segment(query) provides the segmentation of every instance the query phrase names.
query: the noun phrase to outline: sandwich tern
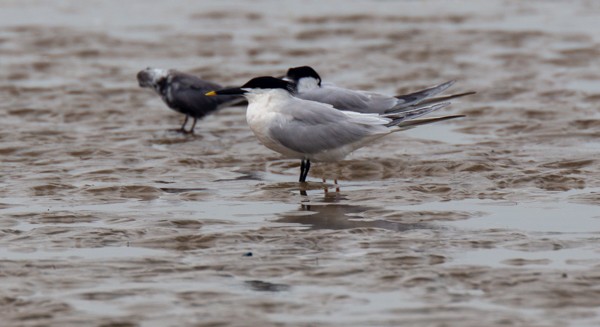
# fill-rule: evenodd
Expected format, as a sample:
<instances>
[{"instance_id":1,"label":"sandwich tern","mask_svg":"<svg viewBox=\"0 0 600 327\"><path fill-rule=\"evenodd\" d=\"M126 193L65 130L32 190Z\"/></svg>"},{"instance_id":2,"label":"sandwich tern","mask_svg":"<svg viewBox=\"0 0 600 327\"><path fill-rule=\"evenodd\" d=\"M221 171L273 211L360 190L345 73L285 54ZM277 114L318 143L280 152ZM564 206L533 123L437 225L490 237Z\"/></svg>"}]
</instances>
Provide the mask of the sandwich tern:
<instances>
[{"instance_id":1,"label":"sandwich tern","mask_svg":"<svg viewBox=\"0 0 600 327\"><path fill-rule=\"evenodd\" d=\"M291 82L273 77L265 76L254 78L239 88L231 88L208 92L206 96L225 95L244 95L248 101L246 116L248 125L260 142L270 149L290 158L301 159L299 182L305 182L312 162L333 162L341 160L352 152L388 134L421 125L465 116L454 115L431 118L416 118L449 105L448 102L434 104L397 113L362 113L339 110L328 104L294 97L295 85Z\"/></svg>"},{"instance_id":2,"label":"sandwich tern","mask_svg":"<svg viewBox=\"0 0 600 327\"><path fill-rule=\"evenodd\" d=\"M302 99L316 101L330 104L336 108L342 110L346 110L364 113L380 113L378 114L397 112L414 108L418 106L424 106L447 101L459 97L476 93L474 92L468 92L435 98L432 97L444 91L454 84L456 81L450 81L425 89L410 94L395 96L389 96L373 92L347 89L328 83L322 82L320 75L311 66L301 66L288 69L284 79L294 82L296 86L296 96Z\"/></svg>"},{"instance_id":3,"label":"sandwich tern","mask_svg":"<svg viewBox=\"0 0 600 327\"><path fill-rule=\"evenodd\" d=\"M193 133L197 120L224 107L234 105L243 101L243 97L239 96L208 97L203 94L209 91L222 88L221 85L201 79L196 76L171 69L167 69L151 68L149 67L137 73L137 79L140 87L151 88L160 95L165 104L173 110L186 115L180 131L184 133ZM185 128L190 116L193 120L191 128L188 132Z\"/></svg>"}]
</instances>

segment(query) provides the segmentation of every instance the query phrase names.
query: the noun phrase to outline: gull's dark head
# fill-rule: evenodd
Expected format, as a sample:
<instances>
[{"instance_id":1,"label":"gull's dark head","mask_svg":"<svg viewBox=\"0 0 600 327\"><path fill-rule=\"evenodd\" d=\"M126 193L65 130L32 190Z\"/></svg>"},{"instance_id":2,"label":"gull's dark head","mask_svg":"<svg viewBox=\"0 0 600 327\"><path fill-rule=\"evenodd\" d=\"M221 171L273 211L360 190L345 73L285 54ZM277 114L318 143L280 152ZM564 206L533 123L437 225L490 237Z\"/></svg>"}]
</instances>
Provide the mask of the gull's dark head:
<instances>
[{"instance_id":1,"label":"gull's dark head","mask_svg":"<svg viewBox=\"0 0 600 327\"><path fill-rule=\"evenodd\" d=\"M281 89L290 92L294 92L294 84L290 82L284 80L269 76L265 76L261 77L257 77L252 79L240 87L238 88L230 88L206 93L207 96L220 95L243 95L249 93L262 93L265 91Z\"/></svg>"},{"instance_id":2,"label":"gull's dark head","mask_svg":"<svg viewBox=\"0 0 600 327\"><path fill-rule=\"evenodd\" d=\"M309 66L301 66L297 67L289 68L286 74L286 78L296 83L300 83L304 79L310 78L315 80L317 85L321 87L321 78L317 72L313 68Z\"/></svg>"},{"instance_id":3,"label":"gull's dark head","mask_svg":"<svg viewBox=\"0 0 600 327\"><path fill-rule=\"evenodd\" d=\"M155 68L147 67L147 68L138 72L137 77L138 82L140 87L145 87L158 89L160 85L165 83L170 70Z\"/></svg>"},{"instance_id":4,"label":"gull's dark head","mask_svg":"<svg viewBox=\"0 0 600 327\"><path fill-rule=\"evenodd\" d=\"M289 91L293 90L293 85L289 82L284 80L269 76L265 76L261 77L257 77L252 79L239 88L244 89L283 89Z\"/></svg>"}]
</instances>

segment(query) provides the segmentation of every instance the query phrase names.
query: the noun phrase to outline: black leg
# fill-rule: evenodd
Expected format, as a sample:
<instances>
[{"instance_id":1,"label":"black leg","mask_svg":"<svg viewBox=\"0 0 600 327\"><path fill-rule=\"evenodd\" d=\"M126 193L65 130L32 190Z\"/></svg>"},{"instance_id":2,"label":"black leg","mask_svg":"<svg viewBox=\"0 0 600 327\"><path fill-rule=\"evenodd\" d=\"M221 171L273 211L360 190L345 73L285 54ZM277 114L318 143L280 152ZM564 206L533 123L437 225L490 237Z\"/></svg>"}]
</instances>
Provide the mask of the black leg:
<instances>
[{"instance_id":1,"label":"black leg","mask_svg":"<svg viewBox=\"0 0 600 327\"><path fill-rule=\"evenodd\" d=\"M190 131L191 134L194 134L194 130L197 120L198 119L194 117L193 119L193 123Z\"/></svg>"},{"instance_id":2,"label":"black leg","mask_svg":"<svg viewBox=\"0 0 600 327\"><path fill-rule=\"evenodd\" d=\"M305 160L301 160L300 173L299 182L305 182L304 176L305 164Z\"/></svg>"},{"instance_id":3,"label":"black leg","mask_svg":"<svg viewBox=\"0 0 600 327\"><path fill-rule=\"evenodd\" d=\"M185 119L181 127L181 131L184 133L186 133L185 126L187 124L189 116L188 117L186 114Z\"/></svg>"},{"instance_id":4,"label":"black leg","mask_svg":"<svg viewBox=\"0 0 600 327\"><path fill-rule=\"evenodd\" d=\"M301 169L299 182L305 182L308 175L308 173L310 169L310 160L302 160L301 163Z\"/></svg>"}]
</instances>

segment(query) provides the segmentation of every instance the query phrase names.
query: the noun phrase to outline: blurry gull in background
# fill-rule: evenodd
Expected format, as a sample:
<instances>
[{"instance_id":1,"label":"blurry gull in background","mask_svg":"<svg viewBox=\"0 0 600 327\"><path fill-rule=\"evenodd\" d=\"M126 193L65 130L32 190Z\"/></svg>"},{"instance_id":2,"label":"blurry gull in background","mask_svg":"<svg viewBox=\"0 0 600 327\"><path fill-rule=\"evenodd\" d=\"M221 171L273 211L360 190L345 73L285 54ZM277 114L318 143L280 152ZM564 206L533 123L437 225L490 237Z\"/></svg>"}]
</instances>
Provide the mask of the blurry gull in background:
<instances>
[{"instance_id":1,"label":"blurry gull in background","mask_svg":"<svg viewBox=\"0 0 600 327\"><path fill-rule=\"evenodd\" d=\"M171 69L166 69L152 68L148 67L137 74L137 79L140 87L151 88L159 94L168 107L175 111L185 114L185 119L181 127L180 131L184 133L193 133L197 120L222 108L234 105L244 101L243 97L234 95L218 97L208 97L203 94L209 91L223 88L218 84L204 80L196 76ZM185 127L190 117L194 120L190 129L186 131Z\"/></svg>"}]
</instances>

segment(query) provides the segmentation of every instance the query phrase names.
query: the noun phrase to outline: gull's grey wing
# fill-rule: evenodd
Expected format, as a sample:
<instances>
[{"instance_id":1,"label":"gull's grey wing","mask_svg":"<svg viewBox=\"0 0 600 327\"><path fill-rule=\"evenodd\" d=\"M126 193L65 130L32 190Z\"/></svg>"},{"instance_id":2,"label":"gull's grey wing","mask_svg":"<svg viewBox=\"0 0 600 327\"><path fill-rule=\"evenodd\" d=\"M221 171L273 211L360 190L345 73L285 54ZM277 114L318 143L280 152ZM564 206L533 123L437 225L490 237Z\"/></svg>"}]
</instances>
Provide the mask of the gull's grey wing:
<instances>
[{"instance_id":1,"label":"gull's grey wing","mask_svg":"<svg viewBox=\"0 0 600 327\"><path fill-rule=\"evenodd\" d=\"M184 74L180 75L174 75L171 81L171 90L168 96L169 105L180 110L182 113L190 115L197 118L201 118L207 114L223 107L239 102L244 101L243 97L239 96L229 96L229 95L209 97L205 96L206 92L223 88L218 84L203 80L191 75Z\"/></svg>"},{"instance_id":2,"label":"gull's grey wing","mask_svg":"<svg viewBox=\"0 0 600 327\"><path fill-rule=\"evenodd\" d=\"M322 87L316 88L305 91L295 95L302 99L331 104L337 109L365 113L382 113L389 109L393 108L397 104L398 100L394 97L368 92L350 90L330 85L325 85Z\"/></svg>"},{"instance_id":3,"label":"gull's grey wing","mask_svg":"<svg viewBox=\"0 0 600 327\"><path fill-rule=\"evenodd\" d=\"M212 90L217 90L223 88L221 85L210 81L204 80L196 76L180 72L176 72L171 75L171 83L175 83L179 84L183 88L188 88L208 92Z\"/></svg>"},{"instance_id":4,"label":"gull's grey wing","mask_svg":"<svg viewBox=\"0 0 600 327\"><path fill-rule=\"evenodd\" d=\"M469 95L477 94L473 91L468 91L470 92L465 92L456 94L452 94L447 96L443 96L432 98L428 98L415 104L410 106L410 108L415 107L419 107L432 104L449 101L449 100Z\"/></svg>"},{"instance_id":5,"label":"gull's grey wing","mask_svg":"<svg viewBox=\"0 0 600 327\"><path fill-rule=\"evenodd\" d=\"M447 82L428 88L415 92L404 95L399 95L395 97L400 101L398 105L385 112L397 111L410 106L415 105L426 99L436 95L444 91L454 84L456 82L453 80Z\"/></svg>"},{"instance_id":6,"label":"gull's grey wing","mask_svg":"<svg viewBox=\"0 0 600 327\"><path fill-rule=\"evenodd\" d=\"M464 115L450 115L446 116L436 117L416 119L402 122L396 126L399 129L396 131L401 131L413 128L422 125L438 122L453 119L467 117Z\"/></svg>"},{"instance_id":7,"label":"gull's grey wing","mask_svg":"<svg viewBox=\"0 0 600 327\"><path fill-rule=\"evenodd\" d=\"M394 96L395 97L367 91L351 90L338 87L334 85L324 85L321 87L307 90L298 94L299 98L331 104L337 109L365 113L377 113L381 114L401 111L412 106L416 106L427 99L444 91L454 84L456 81L450 81L425 89L405 95ZM468 94L466 93L458 95L442 98L438 101L430 101L428 104L444 101Z\"/></svg>"},{"instance_id":8,"label":"gull's grey wing","mask_svg":"<svg viewBox=\"0 0 600 327\"><path fill-rule=\"evenodd\" d=\"M416 118L420 117L450 105L450 102L441 103L435 104L428 106L419 107L397 113L391 114L386 114L385 117L394 119L386 125L390 127L398 125L402 122L412 120Z\"/></svg>"},{"instance_id":9,"label":"gull's grey wing","mask_svg":"<svg viewBox=\"0 0 600 327\"><path fill-rule=\"evenodd\" d=\"M370 136L387 134L389 131L385 124L390 122L390 119L382 118L372 115L362 115L354 112L346 113L323 104L310 101L291 101L283 113L287 119L284 124L273 124L269 130L272 138L286 147L299 153L313 154L334 149L357 142L361 141Z\"/></svg>"}]
</instances>

